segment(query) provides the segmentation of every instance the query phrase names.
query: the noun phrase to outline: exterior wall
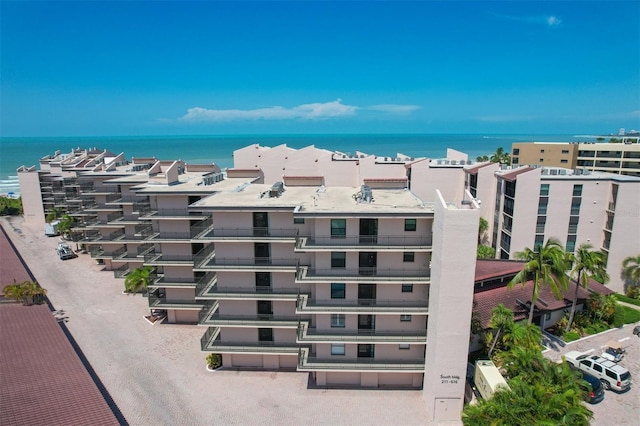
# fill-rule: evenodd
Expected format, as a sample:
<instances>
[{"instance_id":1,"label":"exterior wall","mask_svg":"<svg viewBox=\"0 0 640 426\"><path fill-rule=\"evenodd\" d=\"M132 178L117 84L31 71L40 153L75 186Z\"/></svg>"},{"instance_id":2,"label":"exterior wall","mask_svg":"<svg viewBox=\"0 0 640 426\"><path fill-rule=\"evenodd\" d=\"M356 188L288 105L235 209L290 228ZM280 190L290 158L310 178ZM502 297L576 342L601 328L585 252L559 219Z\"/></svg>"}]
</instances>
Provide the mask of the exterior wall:
<instances>
[{"instance_id":1,"label":"exterior wall","mask_svg":"<svg viewBox=\"0 0 640 426\"><path fill-rule=\"evenodd\" d=\"M494 221L492 220L495 207L496 187L495 172L501 167L497 162L478 169L477 177L476 198L480 205L480 216L486 219L488 223L488 228L486 234L486 240L485 244L490 244L491 236L493 232Z\"/></svg>"},{"instance_id":2,"label":"exterior wall","mask_svg":"<svg viewBox=\"0 0 640 426\"><path fill-rule=\"evenodd\" d=\"M40 174L35 171L20 171L17 173L19 182L22 201L24 218L28 223L41 224L44 226L45 220L45 215L42 201L42 197L40 185Z\"/></svg>"},{"instance_id":3,"label":"exterior wall","mask_svg":"<svg viewBox=\"0 0 640 426\"><path fill-rule=\"evenodd\" d=\"M536 169L518 176L516 182L516 189L513 218L513 225L511 234L510 255L513 260L515 252L521 251L526 247L533 248L537 217L540 188L540 170ZM549 210L547 217L552 218L556 217ZM566 237L566 231L567 227L565 224L564 228ZM500 232L497 239L500 240ZM504 204L502 207L504 212Z\"/></svg>"},{"instance_id":4,"label":"exterior wall","mask_svg":"<svg viewBox=\"0 0 640 426\"><path fill-rule=\"evenodd\" d=\"M433 202L436 200L435 195L436 190L440 191L443 197L448 202L457 203L461 202L464 191L464 184L465 174L462 166L454 167L444 167L432 166L428 160L413 163L411 166L411 191L424 201L429 202Z\"/></svg>"},{"instance_id":5,"label":"exterior wall","mask_svg":"<svg viewBox=\"0 0 640 426\"><path fill-rule=\"evenodd\" d=\"M563 142L553 143L524 142L522 143L513 143L512 146L511 156L513 165L539 165L553 167L575 168L577 163L578 149L578 144ZM519 150L519 154L515 154L516 150Z\"/></svg>"},{"instance_id":6,"label":"exterior wall","mask_svg":"<svg viewBox=\"0 0 640 426\"><path fill-rule=\"evenodd\" d=\"M635 176L640 176L640 143L627 144L623 143L580 143L577 161L577 165L588 169Z\"/></svg>"},{"instance_id":7,"label":"exterior wall","mask_svg":"<svg viewBox=\"0 0 640 426\"><path fill-rule=\"evenodd\" d=\"M610 277L610 281L608 287L617 292L623 292L625 284L621 276L622 262L626 257L640 255L640 184L636 182L618 182L619 186L614 215L613 226L608 254L607 270Z\"/></svg>"},{"instance_id":8,"label":"exterior wall","mask_svg":"<svg viewBox=\"0 0 640 426\"><path fill-rule=\"evenodd\" d=\"M459 209L449 208L439 194L435 207L434 236L434 250L432 262L432 285L430 291L430 308L427 335L423 396L432 421L459 421L463 405L471 315L472 309L479 211L474 209Z\"/></svg>"}]
</instances>

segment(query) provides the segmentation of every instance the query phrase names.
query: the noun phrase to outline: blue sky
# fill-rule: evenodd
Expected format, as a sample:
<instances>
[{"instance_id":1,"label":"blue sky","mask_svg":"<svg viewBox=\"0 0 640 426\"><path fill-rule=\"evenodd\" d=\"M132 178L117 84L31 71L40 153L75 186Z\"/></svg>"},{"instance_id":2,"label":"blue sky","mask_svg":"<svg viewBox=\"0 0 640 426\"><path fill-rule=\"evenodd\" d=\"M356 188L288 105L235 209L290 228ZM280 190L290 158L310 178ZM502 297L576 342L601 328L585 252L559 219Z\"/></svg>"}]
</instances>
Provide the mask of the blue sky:
<instances>
[{"instance_id":1,"label":"blue sky","mask_svg":"<svg viewBox=\"0 0 640 426\"><path fill-rule=\"evenodd\" d=\"M1 1L1 136L38 136L303 133L483 133L591 134L617 132L618 128L640 129L640 1L596 1L382 2L168 2L12 2Z\"/></svg>"}]
</instances>

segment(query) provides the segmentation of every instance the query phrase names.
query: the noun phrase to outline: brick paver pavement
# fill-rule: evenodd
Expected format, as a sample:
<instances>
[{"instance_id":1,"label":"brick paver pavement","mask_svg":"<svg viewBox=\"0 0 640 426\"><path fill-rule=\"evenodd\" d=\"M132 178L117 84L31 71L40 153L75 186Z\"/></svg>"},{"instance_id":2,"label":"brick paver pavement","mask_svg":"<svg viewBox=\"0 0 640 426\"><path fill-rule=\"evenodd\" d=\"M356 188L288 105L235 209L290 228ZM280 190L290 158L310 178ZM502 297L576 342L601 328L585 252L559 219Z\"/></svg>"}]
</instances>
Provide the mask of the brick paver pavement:
<instances>
[{"instance_id":1,"label":"brick paver pavement","mask_svg":"<svg viewBox=\"0 0 640 426\"><path fill-rule=\"evenodd\" d=\"M48 295L56 309L63 310L68 319L67 326L127 420L133 425L206 424L426 424L427 415L420 391L338 390L307 389L308 374L304 373L234 371L206 372L204 354L200 352L199 340L205 329L197 326L161 324L152 326L142 318L148 311L146 299L140 296L122 295L123 281L114 279L112 272L105 271L86 254L80 254L78 258L65 261L59 260L54 250L58 239L44 237L42 229L24 223L21 218L4 219L5 229L38 280L48 291Z\"/></svg>"}]
</instances>

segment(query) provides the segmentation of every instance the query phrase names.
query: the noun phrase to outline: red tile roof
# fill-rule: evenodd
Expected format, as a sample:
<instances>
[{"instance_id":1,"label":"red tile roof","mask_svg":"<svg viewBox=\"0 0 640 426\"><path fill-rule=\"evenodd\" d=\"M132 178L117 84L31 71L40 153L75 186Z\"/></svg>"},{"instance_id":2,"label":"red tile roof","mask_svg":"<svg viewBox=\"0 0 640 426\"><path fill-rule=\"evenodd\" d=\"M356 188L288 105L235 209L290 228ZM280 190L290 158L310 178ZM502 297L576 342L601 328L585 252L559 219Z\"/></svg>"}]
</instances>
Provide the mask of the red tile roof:
<instances>
[{"instance_id":1,"label":"red tile roof","mask_svg":"<svg viewBox=\"0 0 640 426\"><path fill-rule=\"evenodd\" d=\"M525 304L529 304L531 300L532 288L532 281L528 281L524 287L519 284L510 289L505 286L482 291L476 291L474 298L475 305L474 310L477 314L483 328L488 328L492 309L501 303L514 312L514 319L517 321L527 318L529 310L528 306L523 306L519 301ZM554 311L571 307L576 284L572 281L569 288L564 294L563 300L556 300L551 291L548 287L543 287L540 291L536 306L537 310L544 311ZM610 294L614 292L595 281L591 281L589 285L589 289L594 292L605 294ZM578 290L578 298L583 300L589 298L590 292L581 287Z\"/></svg>"},{"instance_id":2,"label":"red tile roof","mask_svg":"<svg viewBox=\"0 0 640 426\"><path fill-rule=\"evenodd\" d=\"M500 175L504 180L512 181L516 180L516 177L521 174L524 173L528 172L532 170L535 170L535 168L526 166L528 167L523 167L515 170L509 173L507 173Z\"/></svg>"},{"instance_id":3,"label":"red tile roof","mask_svg":"<svg viewBox=\"0 0 640 426\"><path fill-rule=\"evenodd\" d=\"M476 174L478 171L480 169L488 166L493 164L495 163L489 162L485 162L480 164L479 164L469 168L465 168L465 171L470 174Z\"/></svg>"},{"instance_id":4,"label":"red tile roof","mask_svg":"<svg viewBox=\"0 0 640 426\"><path fill-rule=\"evenodd\" d=\"M506 276L512 276L518 273L523 268L524 262L521 261L507 260L480 259L476 261L475 277L475 281L478 282L490 279L500 278Z\"/></svg>"},{"instance_id":5,"label":"red tile roof","mask_svg":"<svg viewBox=\"0 0 640 426\"><path fill-rule=\"evenodd\" d=\"M116 425L120 423L58 323L47 305L24 306L16 303L0 303L0 351L1 355L0 370L0 423L10 425ZM0 279L3 284L12 282L14 277L18 282L32 279L0 227ZM126 422L120 413L122 423Z\"/></svg>"}]
</instances>

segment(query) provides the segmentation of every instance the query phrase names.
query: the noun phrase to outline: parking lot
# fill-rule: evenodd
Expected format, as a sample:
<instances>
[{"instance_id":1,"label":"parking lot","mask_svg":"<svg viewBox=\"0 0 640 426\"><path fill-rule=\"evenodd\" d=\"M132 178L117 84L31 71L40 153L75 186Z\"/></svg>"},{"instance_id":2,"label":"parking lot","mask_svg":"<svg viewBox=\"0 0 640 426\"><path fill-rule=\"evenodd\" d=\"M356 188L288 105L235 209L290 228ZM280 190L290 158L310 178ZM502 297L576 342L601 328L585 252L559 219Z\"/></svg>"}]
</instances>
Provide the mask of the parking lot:
<instances>
[{"instance_id":1,"label":"parking lot","mask_svg":"<svg viewBox=\"0 0 640 426\"><path fill-rule=\"evenodd\" d=\"M589 352L594 355L600 355L609 340L618 341L626 352L624 358L618 363L629 370L632 376L632 385L629 391L622 393L617 393L613 391L605 391L605 397L603 401L597 404L588 406L594 413L593 425L635 425L639 423L640 415L640 337L632 335L633 325L628 325L618 329L612 330L590 337L566 344L564 347L557 345L544 353L546 357L555 361L559 361L564 353L571 351Z\"/></svg>"}]
</instances>

